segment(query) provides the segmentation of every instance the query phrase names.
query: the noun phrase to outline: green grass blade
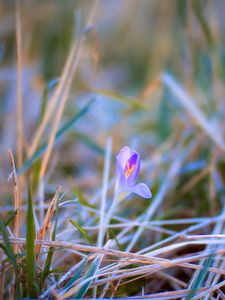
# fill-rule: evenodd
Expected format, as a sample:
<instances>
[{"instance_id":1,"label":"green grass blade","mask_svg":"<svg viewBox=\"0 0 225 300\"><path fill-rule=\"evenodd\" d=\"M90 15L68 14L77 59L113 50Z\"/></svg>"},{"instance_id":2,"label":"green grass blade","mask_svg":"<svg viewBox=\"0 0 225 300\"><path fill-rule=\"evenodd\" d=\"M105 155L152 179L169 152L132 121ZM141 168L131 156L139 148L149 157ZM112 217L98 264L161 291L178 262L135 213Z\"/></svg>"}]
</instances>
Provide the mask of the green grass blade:
<instances>
[{"instance_id":1,"label":"green grass blade","mask_svg":"<svg viewBox=\"0 0 225 300\"><path fill-rule=\"evenodd\" d=\"M35 238L36 234L34 218L33 207L30 184L28 181L28 206L27 210L26 229L26 258L27 278L28 296L31 297L35 297L36 294L35 289L35 284L34 286L35 280Z\"/></svg>"},{"instance_id":2,"label":"green grass blade","mask_svg":"<svg viewBox=\"0 0 225 300\"><path fill-rule=\"evenodd\" d=\"M8 218L4 223L5 227L6 227L11 223L9 222L13 221L17 214L17 210L16 210L12 212Z\"/></svg>"},{"instance_id":3,"label":"green grass blade","mask_svg":"<svg viewBox=\"0 0 225 300\"><path fill-rule=\"evenodd\" d=\"M208 269L212 264L214 257L212 254L208 259L206 259L203 265L203 267L199 273L199 274L192 286L189 294L186 299L187 300L192 300L196 293L203 285L204 280L207 274Z\"/></svg>"},{"instance_id":4,"label":"green grass blade","mask_svg":"<svg viewBox=\"0 0 225 300\"><path fill-rule=\"evenodd\" d=\"M207 19L204 15L203 13L204 11L204 7L205 5L204 1L196 0L195 0L192 2L193 8L193 10L199 23L206 38L209 45L209 46L213 46L213 40L212 36L208 23Z\"/></svg>"},{"instance_id":5,"label":"green grass blade","mask_svg":"<svg viewBox=\"0 0 225 300\"><path fill-rule=\"evenodd\" d=\"M117 246L120 251L122 251L122 249L123 249L118 240L116 236L116 235L112 229L111 229L107 232L109 232L109 238L113 240L115 240Z\"/></svg>"},{"instance_id":6,"label":"green grass blade","mask_svg":"<svg viewBox=\"0 0 225 300\"><path fill-rule=\"evenodd\" d=\"M90 100L87 105L81 109L78 113L63 126L58 130L56 135L55 142L56 143L74 124L77 121L88 112L95 101L96 100ZM47 148L47 144L46 142L43 146L38 149L30 159L26 161L22 167L17 171L17 174L18 176L22 174L32 166L36 160L42 156L45 152Z\"/></svg>"},{"instance_id":7,"label":"green grass blade","mask_svg":"<svg viewBox=\"0 0 225 300\"><path fill-rule=\"evenodd\" d=\"M79 268L76 273L69 281L67 284L59 294L62 295L72 288L74 284L80 277L83 271L87 265L87 261L85 261Z\"/></svg>"},{"instance_id":8,"label":"green grass blade","mask_svg":"<svg viewBox=\"0 0 225 300\"><path fill-rule=\"evenodd\" d=\"M101 255L98 255L93 261L86 272L81 281L79 284L80 287L78 291L74 294L72 298L76 299L80 299L83 298L83 297L91 285L93 281L93 276L95 275L99 268L103 257L102 253Z\"/></svg>"},{"instance_id":9,"label":"green grass blade","mask_svg":"<svg viewBox=\"0 0 225 300\"><path fill-rule=\"evenodd\" d=\"M81 226L71 219L69 219L70 223L78 229L78 230L85 239L92 245L93 245L93 241L92 240L88 235L87 233Z\"/></svg>"},{"instance_id":10,"label":"green grass blade","mask_svg":"<svg viewBox=\"0 0 225 300\"><path fill-rule=\"evenodd\" d=\"M89 204L89 203L83 195L79 190L77 187L74 191L76 195L78 200L80 203L81 204L84 206L89 207L95 209L97 208L93 205Z\"/></svg>"},{"instance_id":11,"label":"green grass blade","mask_svg":"<svg viewBox=\"0 0 225 300\"><path fill-rule=\"evenodd\" d=\"M129 105L132 106L137 109L142 109L146 110L150 108L145 104L135 99L135 100L131 98L125 96L117 93L118 92L113 91L103 90L96 90L98 91L94 91L98 94L106 97L112 100L115 100Z\"/></svg>"},{"instance_id":12,"label":"green grass blade","mask_svg":"<svg viewBox=\"0 0 225 300\"><path fill-rule=\"evenodd\" d=\"M7 223L2 220L1 216L0 219L0 229L4 243L1 248L5 251L5 253L9 260L12 266L16 277L17 282L18 284L18 275L17 264L13 249L10 242L7 231L5 223Z\"/></svg>"},{"instance_id":13,"label":"green grass blade","mask_svg":"<svg viewBox=\"0 0 225 300\"><path fill-rule=\"evenodd\" d=\"M37 191L39 183L40 172L41 166L41 159L37 159L39 160L36 160L33 166L32 173L32 191L35 193Z\"/></svg>"},{"instance_id":14,"label":"green grass blade","mask_svg":"<svg viewBox=\"0 0 225 300\"><path fill-rule=\"evenodd\" d=\"M46 110L47 104L49 93L59 82L59 79L55 78L57 79L53 79L49 81L47 85L44 89L42 97L41 107L39 117L38 123L39 125L42 121Z\"/></svg>"}]
</instances>

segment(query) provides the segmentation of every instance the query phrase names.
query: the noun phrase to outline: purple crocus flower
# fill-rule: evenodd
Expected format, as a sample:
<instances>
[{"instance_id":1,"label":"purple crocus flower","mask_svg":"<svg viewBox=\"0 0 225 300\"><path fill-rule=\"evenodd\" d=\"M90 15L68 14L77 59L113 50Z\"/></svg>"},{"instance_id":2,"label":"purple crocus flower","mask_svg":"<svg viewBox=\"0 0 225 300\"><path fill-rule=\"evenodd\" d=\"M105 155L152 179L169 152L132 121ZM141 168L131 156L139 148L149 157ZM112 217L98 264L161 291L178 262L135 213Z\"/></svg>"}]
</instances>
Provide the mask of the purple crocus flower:
<instances>
[{"instance_id":1,"label":"purple crocus flower","mask_svg":"<svg viewBox=\"0 0 225 300\"><path fill-rule=\"evenodd\" d=\"M119 189L134 193L142 197L147 198L151 198L152 196L151 192L147 185L143 183L136 184L137 179L140 169L140 154L133 150L132 150L127 146L125 146L119 153L116 157L116 184Z\"/></svg>"}]
</instances>

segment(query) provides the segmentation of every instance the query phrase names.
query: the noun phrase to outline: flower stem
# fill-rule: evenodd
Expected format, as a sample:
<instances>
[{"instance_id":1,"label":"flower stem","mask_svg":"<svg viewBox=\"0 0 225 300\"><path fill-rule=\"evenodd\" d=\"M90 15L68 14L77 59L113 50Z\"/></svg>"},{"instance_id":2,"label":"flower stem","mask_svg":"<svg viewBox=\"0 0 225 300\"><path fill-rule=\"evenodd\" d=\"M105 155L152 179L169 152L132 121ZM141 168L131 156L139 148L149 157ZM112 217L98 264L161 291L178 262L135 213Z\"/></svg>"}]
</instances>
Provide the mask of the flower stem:
<instances>
[{"instance_id":1,"label":"flower stem","mask_svg":"<svg viewBox=\"0 0 225 300\"><path fill-rule=\"evenodd\" d=\"M105 232L110 222L110 220L115 210L118 203L117 198L118 194L117 185L117 183L114 190L114 197L111 205L109 209L107 214L106 215L104 223L103 235L105 235Z\"/></svg>"}]
</instances>

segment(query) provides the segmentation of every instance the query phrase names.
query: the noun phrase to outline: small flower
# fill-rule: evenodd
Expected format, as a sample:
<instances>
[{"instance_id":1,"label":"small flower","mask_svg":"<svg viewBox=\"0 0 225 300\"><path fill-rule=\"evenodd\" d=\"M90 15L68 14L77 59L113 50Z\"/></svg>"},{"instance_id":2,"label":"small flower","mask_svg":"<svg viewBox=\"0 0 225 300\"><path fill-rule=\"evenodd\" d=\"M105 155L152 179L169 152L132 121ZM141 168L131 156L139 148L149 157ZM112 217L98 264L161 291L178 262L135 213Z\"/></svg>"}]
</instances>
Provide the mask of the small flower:
<instances>
[{"instance_id":1,"label":"small flower","mask_svg":"<svg viewBox=\"0 0 225 300\"><path fill-rule=\"evenodd\" d=\"M145 198L151 198L152 196L151 192L147 185L143 183L136 184L137 179L140 169L140 154L126 146L122 149L116 157L116 183L117 187L121 189L138 195Z\"/></svg>"}]
</instances>

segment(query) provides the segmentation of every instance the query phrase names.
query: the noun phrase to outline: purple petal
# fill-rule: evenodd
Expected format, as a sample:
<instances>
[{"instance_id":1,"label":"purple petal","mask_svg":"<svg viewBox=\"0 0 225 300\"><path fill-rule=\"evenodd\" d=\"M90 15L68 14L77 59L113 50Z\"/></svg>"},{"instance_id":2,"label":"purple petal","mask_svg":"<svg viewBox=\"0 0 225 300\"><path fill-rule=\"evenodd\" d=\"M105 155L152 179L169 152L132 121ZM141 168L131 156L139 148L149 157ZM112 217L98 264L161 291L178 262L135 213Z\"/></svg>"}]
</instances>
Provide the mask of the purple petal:
<instances>
[{"instance_id":1,"label":"purple petal","mask_svg":"<svg viewBox=\"0 0 225 300\"><path fill-rule=\"evenodd\" d=\"M131 151L129 147L127 146L125 146L125 147L121 149L119 153L116 157L117 164L118 162L124 170L126 165L126 164L129 159L131 155Z\"/></svg>"},{"instance_id":2,"label":"purple petal","mask_svg":"<svg viewBox=\"0 0 225 300\"><path fill-rule=\"evenodd\" d=\"M144 198L147 198L148 199L152 197L152 194L149 188L146 184L142 183L140 183L134 186L135 187L130 188L130 192L132 192Z\"/></svg>"},{"instance_id":3,"label":"purple petal","mask_svg":"<svg viewBox=\"0 0 225 300\"><path fill-rule=\"evenodd\" d=\"M116 161L116 181L118 185L122 187L126 186L126 183L125 172L121 165L118 161L117 159Z\"/></svg>"},{"instance_id":4,"label":"purple petal","mask_svg":"<svg viewBox=\"0 0 225 300\"><path fill-rule=\"evenodd\" d=\"M140 157L139 153L136 152L132 150L131 152L132 154L127 163L129 163L129 167L132 169L133 167L132 173L131 171L128 177L126 177L128 187L129 186L131 186L135 185L137 178L139 174L140 168ZM125 174L128 168L126 165L125 172Z\"/></svg>"}]
</instances>

